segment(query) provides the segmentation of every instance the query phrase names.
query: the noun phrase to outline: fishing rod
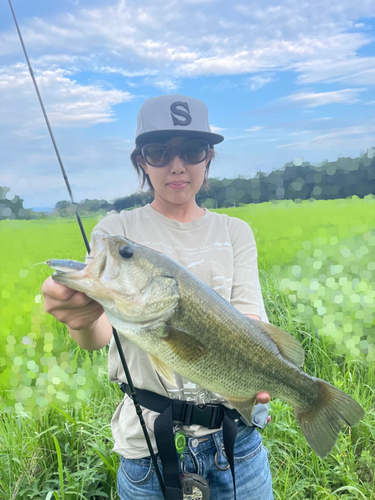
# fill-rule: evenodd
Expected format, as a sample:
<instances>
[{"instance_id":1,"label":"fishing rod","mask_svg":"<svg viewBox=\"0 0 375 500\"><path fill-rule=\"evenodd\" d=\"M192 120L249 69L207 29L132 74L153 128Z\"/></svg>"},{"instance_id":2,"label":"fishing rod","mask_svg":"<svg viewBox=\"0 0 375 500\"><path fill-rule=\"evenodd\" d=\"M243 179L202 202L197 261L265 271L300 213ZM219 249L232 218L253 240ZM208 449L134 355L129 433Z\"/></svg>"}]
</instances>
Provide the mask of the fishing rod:
<instances>
[{"instance_id":1,"label":"fishing rod","mask_svg":"<svg viewBox=\"0 0 375 500\"><path fill-rule=\"evenodd\" d=\"M11 1L12 0L8 0L9 4L16 27L29 70L45 120L53 145L58 161L74 210L86 248L87 252L91 253L90 247L82 222L78 209L78 204L75 202L67 174L64 167L50 124L36 80L26 49L17 20ZM115 341L130 390L130 395L133 401L144 435L157 476L164 497L165 499L165 486L157 462L156 456L153 449L146 425L143 417L142 410L139 404L136 393L121 344L116 330L112 325L112 330Z\"/></svg>"}]
</instances>

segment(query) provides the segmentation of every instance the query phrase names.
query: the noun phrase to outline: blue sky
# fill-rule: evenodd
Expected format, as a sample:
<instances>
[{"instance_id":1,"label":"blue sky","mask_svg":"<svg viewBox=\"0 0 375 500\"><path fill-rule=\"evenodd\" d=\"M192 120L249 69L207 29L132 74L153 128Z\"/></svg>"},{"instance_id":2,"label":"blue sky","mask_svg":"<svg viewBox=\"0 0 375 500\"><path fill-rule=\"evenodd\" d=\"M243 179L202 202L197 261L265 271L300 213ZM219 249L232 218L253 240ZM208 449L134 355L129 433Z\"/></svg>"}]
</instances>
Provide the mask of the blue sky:
<instances>
[{"instance_id":1,"label":"blue sky","mask_svg":"<svg viewBox=\"0 0 375 500\"><path fill-rule=\"evenodd\" d=\"M137 111L146 98L167 93L177 93L200 98L208 105L211 127L225 136L225 141L216 148L217 156L211 168L211 175L217 177L253 176L258 170L269 172L294 159L319 162L345 156L355 157L375 145L375 0L271 1L182 0L98 1L61 0L57 2L13 0L13 4L59 148L77 200L88 198L114 199L138 190L138 180L130 165L129 155L133 147ZM0 185L7 186L24 199L26 207L46 207L68 197L29 75L8 4L5 0L0 6Z\"/></svg>"}]
</instances>

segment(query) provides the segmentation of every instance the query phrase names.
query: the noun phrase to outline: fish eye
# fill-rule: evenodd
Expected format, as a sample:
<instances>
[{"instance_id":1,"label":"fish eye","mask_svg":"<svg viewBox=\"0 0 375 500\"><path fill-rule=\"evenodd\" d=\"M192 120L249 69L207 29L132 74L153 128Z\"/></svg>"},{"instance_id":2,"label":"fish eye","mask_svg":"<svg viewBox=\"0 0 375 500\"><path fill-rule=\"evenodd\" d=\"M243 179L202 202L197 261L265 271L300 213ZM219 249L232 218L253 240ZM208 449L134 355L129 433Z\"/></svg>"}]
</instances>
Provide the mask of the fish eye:
<instances>
[{"instance_id":1,"label":"fish eye","mask_svg":"<svg viewBox=\"0 0 375 500\"><path fill-rule=\"evenodd\" d=\"M119 251L120 256L126 259L131 258L133 255L133 251L129 246L125 245L126 246L121 247Z\"/></svg>"}]
</instances>

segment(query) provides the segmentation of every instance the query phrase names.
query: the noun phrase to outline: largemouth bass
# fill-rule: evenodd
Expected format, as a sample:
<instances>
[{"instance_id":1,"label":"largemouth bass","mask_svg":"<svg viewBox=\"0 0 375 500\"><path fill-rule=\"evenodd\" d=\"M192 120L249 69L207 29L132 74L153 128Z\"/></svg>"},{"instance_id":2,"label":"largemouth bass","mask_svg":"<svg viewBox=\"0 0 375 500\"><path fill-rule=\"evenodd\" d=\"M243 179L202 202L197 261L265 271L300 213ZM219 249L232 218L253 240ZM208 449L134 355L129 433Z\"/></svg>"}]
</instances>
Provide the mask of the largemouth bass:
<instances>
[{"instance_id":1,"label":"largemouth bass","mask_svg":"<svg viewBox=\"0 0 375 500\"><path fill-rule=\"evenodd\" d=\"M293 336L271 325L246 317L183 267L168 257L119 236L103 236L93 234L93 252L96 256L86 265L75 261L49 260L48 265L58 271L53 274L54 281L86 294L102 305L111 323L117 331L149 354L158 372L170 379L175 372L208 390L222 396L238 410L246 421L250 423L256 394L264 390L290 404L293 408L300 426L309 444L319 456L324 457L332 450L343 423L353 427L364 415L364 411L353 399L327 382L310 376L300 369L304 361L304 349Z\"/></svg>"}]
</instances>

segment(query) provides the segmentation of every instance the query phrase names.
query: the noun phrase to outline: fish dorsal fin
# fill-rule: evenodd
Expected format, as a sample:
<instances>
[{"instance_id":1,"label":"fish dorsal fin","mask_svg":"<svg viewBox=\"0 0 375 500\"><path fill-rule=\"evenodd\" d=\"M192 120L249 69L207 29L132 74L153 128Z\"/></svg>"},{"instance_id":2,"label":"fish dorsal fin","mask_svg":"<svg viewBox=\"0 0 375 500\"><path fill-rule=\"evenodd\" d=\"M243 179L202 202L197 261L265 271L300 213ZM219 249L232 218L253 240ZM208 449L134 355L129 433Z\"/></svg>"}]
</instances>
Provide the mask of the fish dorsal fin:
<instances>
[{"instance_id":1,"label":"fish dorsal fin","mask_svg":"<svg viewBox=\"0 0 375 500\"><path fill-rule=\"evenodd\" d=\"M235 400L231 399L228 399L228 401L234 408L238 410L238 411L246 422L247 422L249 426L252 426L252 414L253 412L256 399L256 395L252 398L248 399L239 399Z\"/></svg>"},{"instance_id":2,"label":"fish dorsal fin","mask_svg":"<svg viewBox=\"0 0 375 500\"><path fill-rule=\"evenodd\" d=\"M174 384L175 382L172 373L166 365L160 360L156 357L150 354L150 357L153 365L156 371L165 378Z\"/></svg>"},{"instance_id":3,"label":"fish dorsal fin","mask_svg":"<svg viewBox=\"0 0 375 500\"><path fill-rule=\"evenodd\" d=\"M303 348L299 342L290 334L272 325L261 322L257 322L257 327L264 333L269 336L272 340L277 346L283 358L297 366L302 366L304 362L304 352Z\"/></svg>"}]
</instances>

